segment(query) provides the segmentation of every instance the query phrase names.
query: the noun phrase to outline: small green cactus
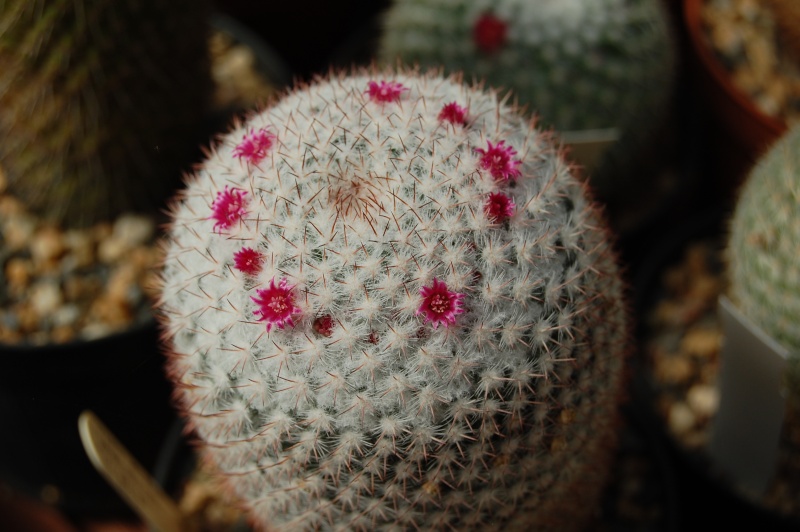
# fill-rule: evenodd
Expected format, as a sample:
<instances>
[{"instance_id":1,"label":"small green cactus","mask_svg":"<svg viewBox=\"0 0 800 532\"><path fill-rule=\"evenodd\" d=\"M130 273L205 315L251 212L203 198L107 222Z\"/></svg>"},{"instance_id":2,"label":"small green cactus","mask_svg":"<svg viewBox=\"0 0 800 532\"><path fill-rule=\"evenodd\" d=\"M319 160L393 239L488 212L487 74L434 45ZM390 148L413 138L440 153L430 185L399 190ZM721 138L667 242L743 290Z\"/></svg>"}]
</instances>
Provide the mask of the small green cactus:
<instances>
[{"instance_id":1,"label":"small green cactus","mask_svg":"<svg viewBox=\"0 0 800 532\"><path fill-rule=\"evenodd\" d=\"M730 298L745 315L791 353L800 355L800 127L795 127L788 132L758 161L740 190L736 206L731 219L726 254ZM798 356L793 356L789 378L793 383L800 383ZM795 390L800 393L800 386L794 385Z\"/></svg>"},{"instance_id":2,"label":"small green cactus","mask_svg":"<svg viewBox=\"0 0 800 532\"><path fill-rule=\"evenodd\" d=\"M602 217L547 136L492 92L431 72L361 70L317 80L297 89L223 136L174 202L167 234L158 308L177 397L206 457L217 465L260 529L482 530L514 525L530 529L580 530L595 514L612 460L630 331L621 278Z\"/></svg>"},{"instance_id":3,"label":"small green cactus","mask_svg":"<svg viewBox=\"0 0 800 532\"><path fill-rule=\"evenodd\" d=\"M196 149L210 100L211 80L208 59L208 7L206 2L129 0L88 2L81 0L12 0L0 6L0 164L12 192L32 210L52 222L77 227L112 218L126 211L157 213L181 181L181 171L199 154Z\"/></svg>"},{"instance_id":4,"label":"small green cactus","mask_svg":"<svg viewBox=\"0 0 800 532\"><path fill-rule=\"evenodd\" d=\"M538 116L540 128L554 128L560 132L597 129L616 128L620 134L619 149L606 150L608 161L600 161L594 183L603 195L611 194L607 180L621 181L618 174L625 164L650 141L665 118L674 83L675 44L670 29L668 16L661 0L396 0L384 15L378 55L379 61L392 64L398 60L424 67L442 65L446 72L461 71L494 87L511 89L518 100Z\"/></svg>"}]
</instances>

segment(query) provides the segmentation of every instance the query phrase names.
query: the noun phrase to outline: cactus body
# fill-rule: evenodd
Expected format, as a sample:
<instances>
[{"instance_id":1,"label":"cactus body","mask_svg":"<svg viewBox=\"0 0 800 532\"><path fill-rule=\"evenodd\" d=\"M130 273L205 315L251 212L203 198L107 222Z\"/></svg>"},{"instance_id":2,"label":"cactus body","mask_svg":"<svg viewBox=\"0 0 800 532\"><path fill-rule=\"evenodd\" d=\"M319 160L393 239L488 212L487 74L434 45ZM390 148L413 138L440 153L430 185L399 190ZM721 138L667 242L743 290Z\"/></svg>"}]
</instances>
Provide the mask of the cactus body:
<instances>
[{"instance_id":1,"label":"cactus body","mask_svg":"<svg viewBox=\"0 0 800 532\"><path fill-rule=\"evenodd\" d=\"M112 1L19 0L4 3L0 13L0 163L13 194L46 219L75 227L110 219L126 211L158 213L164 202L180 183L181 172L196 154L200 130L206 117L211 85L207 47L207 10L204 2Z\"/></svg>"},{"instance_id":2,"label":"cactus body","mask_svg":"<svg viewBox=\"0 0 800 532\"><path fill-rule=\"evenodd\" d=\"M596 192L604 201L616 199L631 180L642 181L633 169L644 164L641 160L665 119L674 84L675 43L670 30L668 16L660 0L456 0L397 0L384 16L378 56L382 62L393 64L396 60L425 67L442 65L446 71L463 72L494 87L512 90L518 101L538 116L540 127L553 128L560 132L613 128L618 130L619 140L614 146L605 148L592 177Z\"/></svg>"},{"instance_id":3,"label":"cactus body","mask_svg":"<svg viewBox=\"0 0 800 532\"><path fill-rule=\"evenodd\" d=\"M730 286L729 291L732 301L756 324L791 352L800 353L800 242L800 128L793 128L758 161L741 189L730 224L730 233L727 246L727 266Z\"/></svg>"},{"instance_id":4,"label":"cactus body","mask_svg":"<svg viewBox=\"0 0 800 532\"><path fill-rule=\"evenodd\" d=\"M158 307L177 398L204 452L245 504L258 528L371 530L536 528L579 529L591 519L604 484L615 440L623 368L629 332L621 281L602 218L548 137L495 94L433 72L359 70L348 75L333 75L296 90L224 135L172 205Z\"/></svg>"}]
</instances>

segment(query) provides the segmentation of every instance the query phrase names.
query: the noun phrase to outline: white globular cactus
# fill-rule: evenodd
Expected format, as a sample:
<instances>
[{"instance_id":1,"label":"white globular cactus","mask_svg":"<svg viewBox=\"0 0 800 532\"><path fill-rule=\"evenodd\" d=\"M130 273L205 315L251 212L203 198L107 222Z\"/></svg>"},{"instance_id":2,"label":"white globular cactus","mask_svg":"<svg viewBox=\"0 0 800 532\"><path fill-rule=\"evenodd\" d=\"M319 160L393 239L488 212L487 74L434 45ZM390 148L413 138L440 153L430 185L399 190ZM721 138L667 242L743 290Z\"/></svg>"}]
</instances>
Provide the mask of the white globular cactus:
<instances>
[{"instance_id":1,"label":"white globular cactus","mask_svg":"<svg viewBox=\"0 0 800 532\"><path fill-rule=\"evenodd\" d=\"M596 512L614 448L629 328L622 283L604 220L549 138L494 93L435 72L361 70L329 76L295 89L221 138L172 204L158 306L176 397L203 452L244 505L258 529L406 529L582 528Z\"/></svg>"}]
</instances>

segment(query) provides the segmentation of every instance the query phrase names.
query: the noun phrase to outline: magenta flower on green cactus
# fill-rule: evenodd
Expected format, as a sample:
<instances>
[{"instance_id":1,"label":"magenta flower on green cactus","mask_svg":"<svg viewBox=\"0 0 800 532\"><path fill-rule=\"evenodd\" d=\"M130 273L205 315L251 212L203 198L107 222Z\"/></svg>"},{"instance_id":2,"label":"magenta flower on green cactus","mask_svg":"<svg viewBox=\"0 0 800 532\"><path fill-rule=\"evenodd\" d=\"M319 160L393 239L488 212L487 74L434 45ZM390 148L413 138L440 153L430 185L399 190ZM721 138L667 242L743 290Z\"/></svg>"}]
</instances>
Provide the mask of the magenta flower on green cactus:
<instances>
[{"instance_id":1,"label":"magenta flower on green cactus","mask_svg":"<svg viewBox=\"0 0 800 532\"><path fill-rule=\"evenodd\" d=\"M455 124L464 124L466 121L467 109L455 102L451 102L444 105L438 116L438 120L449 122Z\"/></svg>"},{"instance_id":2,"label":"magenta flower on green cactus","mask_svg":"<svg viewBox=\"0 0 800 532\"><path fill-rule=\"evenodd\" d=\"M511 217L513 215L516 205L512 198L502 193L491 193L484 207L485 212L490 220L496 223L500 223Z\"/></svg>"},{"instance_id":3,"label":"magenta flower on green cactus","mask_svg":"<svg viewBox=\"0 0 800 532\"><path fill-rule=\"evenodd\" d=\"M377 102L381 103L398 102L403 92L409 90L399 82L391 81L382 81L378 82L374 81L369 81L367 92L371 100Z\"/></svg>"},{"instance_id":4,"label":"magenta flower on green cactus","mask_svg":"<svg viewBox=\"0 0 800 532\"><path fill-rule=\"evenodd\" d=\"M275 134L270 131L266 128L261 128L255 131L251 130L247 133L239 144L234 147L233 156L246 159L249 163L257 164L265 158L277 138Z\"/></svg>"},{"instance_id":5,"label":"magenta flower on green cactus","mask_svg":"<svg viewBox=\"0 0 800 532\"><path fill-rule=\"evenodd\" d=\"M248 275L255 275L261 271L263 256L258 251L249 247L245 247L234 254L234 267L238 270Z\"/></svg>"},{"instance_id":6,"label":"magenta flower on green cactus","mask_svg":"<svg viewBox=\"0 0 800 532\"><path fill-rule=\"evenodd\" d=\"M301 313L301 309L296 306L294 293L293 291L294 285L290 286L285 278L282 278L276 287L275 278L273 278L270 283L269 287L257 290L256 295L252 299L259 307L254 311L259 317L259 321L265 321L267 330L270 331L272 327L283 328L288 324L294 326L294 322L291 316Z\"/></svg>"},{"instance_id":7,"label":"magenta flower on green cactus","mask_svg":"<svg viewBox=\"0 0 800 532\"><path fill-rule=\"evenodd\" d=\"M482 154L479 162L482 169L489 170L492 176L497 180L507 180L515 178L520 175L520 170L517 168L521 165L521 161L515 158L517 154L516 150L510 146L505 146L505 141L501 141L494 146L490 140L487 149L476 148L476 152Z\"/></svg>"},{"instance_id":8,"label":"magenta flower on green cactus","mask_svg":"<svg viewBox=\"0 0 800 532\"><path fill-rule=\"evenodd\" d=\"M505 45L507 40L507 23L490 13L485 13L478 18L473 27L473 39L478 49L485 53L493 53L497 51Z\"/></svg>"},{"instance_id":9,"label":"magenta flower on green cactus","mask_svg":"<svg viewBox=\"0 0 800 532\"><path fill-rule=\"evenodd\" d=\"M230 188L226 185L223 190L218 193L212 205L212 214L209 218L215 220L214 230L219 231L230 228L234 224L242 219L247 214L246 207L246 200L245 196L247 192L238 188Z\"/></svg>"},{"instance_id":10,"label":"magenta flower on green cactus","mask_svg":"<svg viewBox=\"0 0 800 532\"><path fill-rule=\"evenodd\" d=\"M435 329L440 324L447 326L455 322L455 316L464 312L462 305L464 294L455 292L448 290L447 285L434 277L432 286L429 287L425 286L420 289L420 293L424 299L416 313L418 315L423 315L426 322L431 322Z\"/></svg>"}]
</instances>

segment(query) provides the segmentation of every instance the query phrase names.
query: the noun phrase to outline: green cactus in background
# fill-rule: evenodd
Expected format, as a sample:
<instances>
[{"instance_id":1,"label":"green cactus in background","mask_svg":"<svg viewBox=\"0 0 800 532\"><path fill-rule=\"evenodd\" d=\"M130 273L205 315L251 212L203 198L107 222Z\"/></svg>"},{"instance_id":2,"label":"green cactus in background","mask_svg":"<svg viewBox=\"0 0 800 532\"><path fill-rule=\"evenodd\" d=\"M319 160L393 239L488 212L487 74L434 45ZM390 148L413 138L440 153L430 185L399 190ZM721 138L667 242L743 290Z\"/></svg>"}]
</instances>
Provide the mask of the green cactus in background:
<instances>
[{"instance_id":1,"label":"green cactus in background","mask_svg":"<svg viewBox=\"0 0 800 532\"><path fill-rule=\"evenodd\" d=\"M378 55L380 62L443 66L446 72L461 71L494 87L511 89L519 102L538 115L540 128L554 128L560 132L612 128L617 128L620 136L618 149L606 150L608 161L600 163L594 183L603 195L610 186L606 180L620 181L620 176L602 174L616 173L649 141L665 118L674 83L675 50L667 13L660 0L396 0L384 15Z\"/></svg>"},{"instance_id":2,"label":"green cactus in background","mask_svg":"<svg viewBox=\"0 0 800 532\"><path fill-rule=\"evenodd\" d=\"M208 7L206 2L116 0L12 0L0 3L0 168L5 173L10 191L35 212L52 222L77 227L112 218L126 211L156 213L181 181L181 172L198 154L202 121L207 120L211 86L208 58Z\"/></svg>"},{"instance_id":3,"label":"green cactus in background","mask_svg":"<svg viewBox=\"0 0 800 532\"><path fill-rule=\"evenodd\" d=\"M769 149L756 164L742 187L731 219L726 254L730 298L746 316L794 355L800 354L800 128L795 127ZM789 376L795 390L800 393L800 367L797 356L793 356Z\"/></svg>"},{"instance_id":4,"label":"green cactus in background","mask_svg":"<svg viewBox=\"0 0 800 532\"><path fill-rule=\"evenodd\" d=\"M596 516L615 445L630 329L618 267L604 220L549 137L497 94L433 72L361 70L319 79L292 92L222 137L173 203L158 306L175 394L205 458L215 465L259 529L445 530L528 529L581 530Z\"/></svg>"}]
</instances>

